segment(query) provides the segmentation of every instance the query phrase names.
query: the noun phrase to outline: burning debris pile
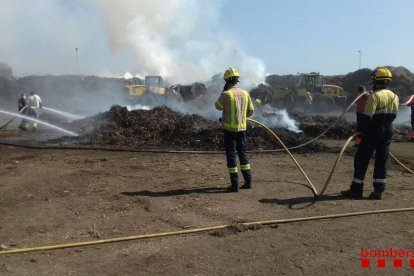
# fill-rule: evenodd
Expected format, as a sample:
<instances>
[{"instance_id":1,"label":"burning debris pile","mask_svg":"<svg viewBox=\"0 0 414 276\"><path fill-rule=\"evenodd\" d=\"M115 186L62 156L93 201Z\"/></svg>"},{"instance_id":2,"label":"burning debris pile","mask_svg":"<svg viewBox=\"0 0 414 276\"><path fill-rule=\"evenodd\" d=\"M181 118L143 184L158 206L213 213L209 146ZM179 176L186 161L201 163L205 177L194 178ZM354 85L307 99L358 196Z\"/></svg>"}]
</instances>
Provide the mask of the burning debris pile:
<instances>
[{"instance_id":1,"label":"burning debris pile","mask_svg":"<svg viewBox=\"0 0 414 276\"><path fill-rule=\"evenodd\" d=\"M75 121L69 126L81 135L77 137L65 138L65 143L78 143L83 145L121 147L140 149L201 150L223 150L222 141L222 133L219 123L204 118L198 115L186 115L172 110L165 106L157 107L151 110L135 110L129 111L124 107L115 105L108 111L89 118ZM266 150L282 148L262 127L249 124L247 132L249 150ZM277 135L289 146L294 146L306 142L303 134L298 134L285 130L276 130ZM316 142L300 150L305 151L318 151L322 149L321 145Z\"/></svg>"},{"instance_id":2,"label":"burning debris pile","mask_svg":"<svg viewBox=\"0 0 414 276\"><path fill-rule=\"evenodd\" d=\"M319 116L313 116L309 117L301 115L296 114L294 117L295 120L300 122L300 128L307 137L315 137L330 127L331 127L324 136L324 138L333 139L346 139L350 136L355 133L356 129L355 123L349 122L342 118L338 120L338 118L333 116L329 117Z\"/></svg>"}]
</instances>

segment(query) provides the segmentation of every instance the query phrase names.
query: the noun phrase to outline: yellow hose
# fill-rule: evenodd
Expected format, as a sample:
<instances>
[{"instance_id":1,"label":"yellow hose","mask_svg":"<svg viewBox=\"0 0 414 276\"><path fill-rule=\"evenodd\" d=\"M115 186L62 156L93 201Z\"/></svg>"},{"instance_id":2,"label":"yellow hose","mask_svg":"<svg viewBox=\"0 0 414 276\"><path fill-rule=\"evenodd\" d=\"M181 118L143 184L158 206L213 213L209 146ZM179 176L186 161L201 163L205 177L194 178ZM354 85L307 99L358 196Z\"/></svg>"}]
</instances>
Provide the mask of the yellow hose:
<instances>
[{"instance_id":1,"label":"yellow hose","mask_svg":"<svg viewBox=\"0 0 414 276\"><path fill-rule=\"evenodd\" d=\"M263 127L270 132L270 133L282 146L289 155L293 161L299 169L309 184L314 194L314 195L318 195L318 193L316 189L309 178L306 174L302 168L293 156L289 150L284 144L281 140L272 130L262 123L258 121L251 119L248 118L247 120L255 123L258 124Z\"/></svg>"},{"instance_id":2,"label":"yellow hose","mask_svg":"<svg viewBox=\"0 0 414 276\"><path fill-rule=\"evenodd\" d=\"M161 233L145 234L141 235L124 237L82 242L65 244L45 246L0 251L0 255L24 253L49 250L69 248L87 246L110 243L125 241L165 237L170 236L204 232L225 229L234 225L220 225L211 227L199 228ZM240 223L239 225L247 227L257 225L282 224L307 221L327 219L339 218L375 214L414 211L414 207L407 207L409 208L388 209L357 212L318 216L304 217L300 218L280 219L263 221Z\"/></svg>"},{"instance_id":3,"label":"yellow hose","mask_svg":"<svg viewBox=\"0 0 414 276\"><path fill-rule=\"evenodd\" d=\"M354 134L347 139L340 152L337 158L323 187L319 193L311 181L297 161L293 156L289 150L284 144L281 140L272 130L262 123L253 119L248 118L247 120L257 124L265 128L282 146L289 155L301 172L305 178L313 192L315 197L320 196L324 193L326 189L329 184L333 174L345 150L349 144L354 138L358 133ZM414 172L407 167L398 160L395 156L390 153L390 156L400 165L413 175Z\"/></svg>"},{"instance_id":4,"label":"yellow hose","mask_svg":"<svg viewBox=\"0 0 414 276\"><path fill-rule=\"evenodd\" d=\"M357 133L348 138L341 150L337 158L325 183L321 191L318 195L318 196L322 195L325 191L330 181L335 169L339 162L345 150L349 144L354 138L354 137L358 135Z\"/></svg>"},{"instance_id":5,"label":"yellow hose","mask_svg":"<svg viewBox=\"0 0 414 276\"><path fill-rule=\"evenodd\" d=\"M395 161L401 166L409 172L409 173L414 174L414 171L410 169L401 162L391 153L388 154L393 158L394 162Z\"/></svg>"},{"instance_id":6,"label":"yellow hose","mask_svg":"<svg viewBox=\"0 0 414 276\"><path fill-rule=\"evenodd\" d=\"M219 230L231 227L233 225L221 225L216 226L177 231L158 233L148 234L133 236L108 239L84 242L65 244L45 246L29 248L16 249L4 251L0 251L0 255L10 254L27 253L37 251L51 250L94 245L117 242L162 237L195 233L204 232L215 230ZM414 207L409 207L407 208L389 209L358 212L338 214L333 215L317 216L298 218L273 220L241 223L240 225L248 227L255 225L260 225L277 224L297 222L327 219L347 217L364 215L386 213L392 213L410 211L414 211ZM269 128L261 122L251 119L246 119L260 125L270 132L275 139L279 142L294 162L308 182L316 198L324 193L331 179L335 169L341 158L346 148L357 134L355 134L349 137L342 148L320 193L319 194L311 181L302 168L278 136ZM408 171L414 175L414 172L401 163L395 156L390 153L390 155L394 160Z\"/></svg>"}]
</instances>

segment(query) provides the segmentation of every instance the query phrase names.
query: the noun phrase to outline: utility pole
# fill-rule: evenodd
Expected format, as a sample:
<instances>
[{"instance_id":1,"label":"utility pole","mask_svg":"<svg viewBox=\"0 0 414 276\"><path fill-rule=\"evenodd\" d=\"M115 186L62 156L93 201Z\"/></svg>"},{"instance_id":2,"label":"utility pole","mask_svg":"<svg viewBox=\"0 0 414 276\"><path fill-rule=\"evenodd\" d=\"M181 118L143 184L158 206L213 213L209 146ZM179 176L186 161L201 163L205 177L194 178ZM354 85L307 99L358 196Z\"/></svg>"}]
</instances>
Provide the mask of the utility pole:
<instances>
[{"instance_id":1,"label":"utility pole","mask_svg":"<svg viewBox=\"0 0 414 276\"><path fill-rule=\"evenodd\" d=\"M358 51L359 55L359 69L361 69L361 59L362 51L360 50Z\"/></svg>"},{"instance_id":2,"label":"utility pole","mask_svg":"<svg viewBox=\"0 0 414 276\"><path fill-rule=\"evenodd\" d=\"M76 63L77 75L79 75L79 71L78 56L78 48L75 48L76 56Z\"/></svg>"}]
</instances>

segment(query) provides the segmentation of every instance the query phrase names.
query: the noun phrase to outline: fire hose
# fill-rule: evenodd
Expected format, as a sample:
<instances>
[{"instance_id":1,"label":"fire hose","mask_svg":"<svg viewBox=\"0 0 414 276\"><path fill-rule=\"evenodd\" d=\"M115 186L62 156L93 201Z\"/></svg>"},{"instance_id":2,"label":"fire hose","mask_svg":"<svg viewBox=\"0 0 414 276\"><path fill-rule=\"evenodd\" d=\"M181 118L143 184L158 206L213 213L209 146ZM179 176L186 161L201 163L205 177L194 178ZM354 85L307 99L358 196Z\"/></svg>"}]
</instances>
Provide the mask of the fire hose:
<instances>
[{"instance_id":1,"label":"fire hose","mask_svg":"<svg viewBox=\"0 0 414 276\"><path fill-rule=\"evenodd\" d=\"M235 225L218 225L220 226L215 226L191 229L176 231L157 233L139 235L107 239L81 242L74 243L25 248L0 251L0 255L26 253L41 251L60 249L98 245L102 244L126 241L165 237L214 231L216 230L228 229ZM414 207L408 207L406 208L402 208L379 210L356 212L328 215L305 217L298 218L280 219L262 221L248 222L237 224L245 227L253 227L260 225L282 224L318 220L340 218L375 214L392 213L414 211ZM352 140L356 134L348 138L340 153L322 190L318 193L310 180L293 156L286 147L273 132L274 136L283 146L297 165L311 186L316 197L323 194L327 187L334 170L340 159L346 147ZM267 129L272 131L258 121L253 121L265 127Z\"/></svg>"},{"instance_id":2,"label":"fire hose","mask_svg":"<svg viewBox=\"0 0 414 276\"><path fill-rule=\"evenodd\" d=\"M73 243L44 246L37 247L16 249L0 251L0 255L24 253L28 253L38 251L42 251L60 249L79 247L96 245L110 243L135 240L139 240L172 236L205 232L216 230L228 229L236 225L219 225L208 227L198 228L176 231L156 233L131 236L98 240ZM248 222L236 224L245 227L255 229L254 227L261 225L282 224L318 220L340 218L366 215L390 213L405 212L414 211L414 207L408 207L406 208L388 209L356 212L328 215L304 217L296 218L268 220L264 221Z\"/></svg>"},{"instance_id":3,"label":"fire hose","mask_svg":"<svg viewBox=\"0 0 414 276\"><path fill-rule=\"evenodd\" d=\"M108 239L65 244L26 248L0 251L0 255L7 254L29 253L30 252L59 249L88 246L125 241L138 240L188 234L197 233L229 228L233 225L220 225L209 227L199 228L177 231L158 233L140 235ZM403 208L379 210L368 211L319 216L286 219L282 219L252 222L240 223L239 225L246 227L251 227L257 225L261 225L278 224L328 219L348 217L365 215L387 213L414 211L414 207L409 207L407 208ZM282 146L294 162L308 182L316 198L324 193L329 183L335 169L347 146L357 134L350 136L345 143L340 152L323 187L319 193L312 182L299 164L281 140L272 130L262 123L252 119L248 119L248 120L265 128ZM391 154L389 155L413 175L414 173L400 162Z\"/></svg>"},{"instance_id":4,"label":"fire hose","mask_svg":"<svg viewBox=\"0 0 414 276\"><path fill-rule=\"evenodd\" d=\"M307 181L311 189L316 197L322 195L325 191L339 162L345 150L349 144L354 138L358 133L354 134L347 139L340 152L338 156L322 189L319 193L311 181L302 168L293 156L289 150L284 144L281 140L272 130L262 123L252 119L246 119L252 122L258 124L263 127L281 144L285 151L286 151ZM410 169L401 162L391 153L389 154L396 162L410 173L414 175L414 171Z\"/></svg>"}]
</instances>

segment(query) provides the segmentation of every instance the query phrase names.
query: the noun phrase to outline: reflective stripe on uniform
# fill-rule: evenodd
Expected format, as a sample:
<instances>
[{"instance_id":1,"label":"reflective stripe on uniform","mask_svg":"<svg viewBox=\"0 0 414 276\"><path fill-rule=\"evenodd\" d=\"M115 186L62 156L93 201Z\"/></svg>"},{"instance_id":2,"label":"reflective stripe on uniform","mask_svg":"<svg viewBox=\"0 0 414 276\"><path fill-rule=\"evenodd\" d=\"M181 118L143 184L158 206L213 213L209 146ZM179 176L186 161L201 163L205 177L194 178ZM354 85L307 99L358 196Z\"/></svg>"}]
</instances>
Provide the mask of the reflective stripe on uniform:
<instances>
[{"instance_id":1,"label":"reflective stripe on uniform","mask_svg":"<svg viewBox=\"0 0 414 276\"><path fill-rule=\"evenodd\" d=\"M363 180L357 179L358 178L354 178L353 181L353 182L361 184L363 184Z\"/></svg>"},{"instance_id":2,"label":"reflective stripe on uniform","mask_svg":"<svg viewBox=\"0 0 414 276\"><path fill-rule=\"evenodd\" d=\"M228 168L228 172L231 173L237 173L238 171L237 167L231 167L233 168Z\"/></svg>"},{"instance_id":3,"label":"reflective stripe on uniform","mask_svg":"<svg viewBox=\"0 0 414 276\"><path fill-rule=\"evenodd\" d=\"M373 182L376 183L386 183L386 179L373 179Z\"/></svg>"},{"instance_id":4,"label":"reflective stripe on uniform","mask_svg":"<svg viewBox=\"0 0 414 276\"><path fill-rule=\"evenodd\" d=\"M218 101L216 101L215 106L217 110L223 110L223 105Z\"/></svg>"},{"instance_id":5,"label":"reflective stripe on uniform","mask_svg":"<svg viewBox=\"0 0 414 276\"><path fill-rule=\"evenodd\" d=\"M232 129L236 129L237 127L237 125L235 121L236 113L236 107L234 91L232 90L229 91L230 101L230 107L231 105L230 114L230 128Z\"/></svg>"},{"instance_id":6,"label":"reflective stripe on uniform","mask_svg":"<svg viewBox=\"0 0 414 276\"><path fill-rule=\"evenodd\" d=\"M242 112L243 116L242 114L243 117L242 122L241 124L242 128L246 128L247 126L246 117L244 116L247 116L248 107L249 103L249 95L246 93L243 94L243 95L245 99L245 103L246 103L244 107L243 114Z\"/></svg>"},{"instance_id":7,"label":"reflective stripe on uniform","mask_svg":"<svg viewBox=\"0 0 414 276\"><path fill-rule=\"evenodd\" d=\"M240 165L240 169L243 171L244 170L250 170L250 164L245 164L247 165Z\"/></svg>"}]
</instances>

